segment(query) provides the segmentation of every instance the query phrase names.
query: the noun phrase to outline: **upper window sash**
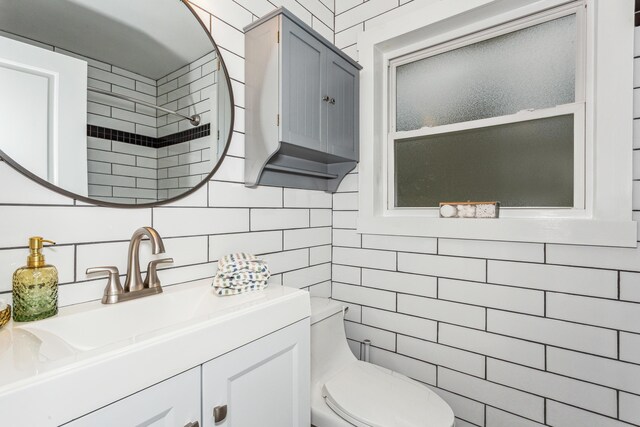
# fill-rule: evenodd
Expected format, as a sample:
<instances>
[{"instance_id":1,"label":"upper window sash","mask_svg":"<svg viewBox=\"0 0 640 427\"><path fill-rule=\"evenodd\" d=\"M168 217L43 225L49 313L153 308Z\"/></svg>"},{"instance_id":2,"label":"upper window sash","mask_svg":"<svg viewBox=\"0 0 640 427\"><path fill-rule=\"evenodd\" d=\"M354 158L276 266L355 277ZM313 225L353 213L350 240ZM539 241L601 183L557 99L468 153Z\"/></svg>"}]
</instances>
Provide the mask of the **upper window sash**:
<instances>
[{"instance_id":1,"label":"upper window sash","mask_svg":"<svg viewBox=\"0 0 640 427\"><path fill-rule=\"evenodd\" d=\"M389 96L386 105L388 121L388 131L393 134L396 130L396 109L397 97L396 90L397 68L401 66L487 40L540 24L571 15L576 15L576 37L575 104L585 103L585 77L586 55L586 44L585 5L581 2L577 2L503 24L441 44L423 49L419 51L391 58L388 62L388 81ZM513 114L508 114L503 117L514 117L529 110L524 110ZM446 124L428 128L433 129L450 125ZM481 125L483 119L468 122L470 123L477 122ZM459 122L454 124L465 123Z\"/></svg>"}]
</instances>

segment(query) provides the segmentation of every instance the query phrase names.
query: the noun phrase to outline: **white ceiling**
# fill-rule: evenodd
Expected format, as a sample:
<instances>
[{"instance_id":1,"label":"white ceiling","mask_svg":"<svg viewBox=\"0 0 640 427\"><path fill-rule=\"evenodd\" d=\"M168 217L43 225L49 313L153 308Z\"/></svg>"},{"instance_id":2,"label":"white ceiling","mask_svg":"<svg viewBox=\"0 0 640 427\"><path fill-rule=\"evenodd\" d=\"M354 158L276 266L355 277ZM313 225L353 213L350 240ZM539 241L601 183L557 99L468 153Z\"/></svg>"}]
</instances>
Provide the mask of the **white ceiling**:
<instances>
[{"instance_id":1,"label":"white ceiling","mask_svg":"<svg viewBox=\"0 0 640 427\"><path fill-rule=\"evenodd\" d=\"M158 79L212 51L213 47L205 31L190 10L179 0L0 0L0 30L15 34L61 48L126 69L153 79Z\"/></svg>"}]
</instances>

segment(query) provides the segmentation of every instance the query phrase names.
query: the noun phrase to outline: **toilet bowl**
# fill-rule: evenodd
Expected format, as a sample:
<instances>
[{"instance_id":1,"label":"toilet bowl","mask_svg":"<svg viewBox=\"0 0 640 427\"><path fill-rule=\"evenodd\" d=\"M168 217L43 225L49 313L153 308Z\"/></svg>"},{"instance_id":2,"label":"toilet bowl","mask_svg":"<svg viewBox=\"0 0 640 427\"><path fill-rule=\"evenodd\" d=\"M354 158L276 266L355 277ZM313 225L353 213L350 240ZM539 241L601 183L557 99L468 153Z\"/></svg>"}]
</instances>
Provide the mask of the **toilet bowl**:
<instances>
[{"instance_id":1,"label":"toilet bowl","mask_svg":"<svg viewBox=\"0 0 640 427\"><path fill-rule=\"evenodd\" d=\"M455 426L453 410L442 399L427 387L399 373L368 363L360 361L353 355L347 343L343 322L344 310L342 304L325 298L311 297L311 424L316 427L419 427L451 427Z\"/></svg>"}]
</instances>

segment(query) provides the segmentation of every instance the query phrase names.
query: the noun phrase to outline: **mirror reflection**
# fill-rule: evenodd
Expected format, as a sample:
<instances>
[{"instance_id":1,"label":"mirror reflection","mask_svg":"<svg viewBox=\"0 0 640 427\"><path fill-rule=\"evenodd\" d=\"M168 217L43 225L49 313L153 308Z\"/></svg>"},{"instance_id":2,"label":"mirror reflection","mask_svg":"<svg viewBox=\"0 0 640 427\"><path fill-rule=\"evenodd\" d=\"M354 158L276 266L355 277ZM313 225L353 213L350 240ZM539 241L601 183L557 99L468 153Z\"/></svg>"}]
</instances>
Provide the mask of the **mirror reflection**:
<instances>
[{"instance_id":1,"label":"mirror reflection","mask_svg":"<svg viewBox=\"0 0 640 427\"><path fill-rule=\"evenodd\" d=\"M232 120L231 95L221 58L206 31L186 4L176 0L0 0L0 130L0 156L23 172L39 178L63 190L95 201L120 204L146 204L165 201L186 193L205 180L215 167L224 153Z\"/></svg>"}]
</instances>

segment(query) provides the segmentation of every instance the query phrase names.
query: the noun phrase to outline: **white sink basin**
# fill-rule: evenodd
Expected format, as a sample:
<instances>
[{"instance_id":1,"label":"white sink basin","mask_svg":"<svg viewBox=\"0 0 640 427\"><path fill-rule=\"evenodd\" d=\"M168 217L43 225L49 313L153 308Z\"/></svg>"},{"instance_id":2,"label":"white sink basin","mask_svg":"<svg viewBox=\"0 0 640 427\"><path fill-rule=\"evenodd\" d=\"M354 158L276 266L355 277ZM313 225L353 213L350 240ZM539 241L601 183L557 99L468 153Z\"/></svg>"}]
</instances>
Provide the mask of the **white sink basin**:
<instances>
[{"instance_id":1,"label":"white sink basin","mask_svg":"<svg viewBox=\"0 0 640 427\"><path fill-rule=\"evenodd\" d=\"M97 302L64 309L55 317L35 322L14 324L14 334L25 332L33 335L49 348L46 359L55 360L72 352L84 352L124 341L135 342L154 336L154 332L161 331L166 332L168 328L178 327L186 322L208 317L213 314L219 316L231 308L237 309L241 305L265 298L264 293L250 293L229 297L219 297L213 294L211 287L196 282L195 286L169 287L160 294L121 303L106 305ZM69 347L65 352L64 343Z\"/></svg>"}]
</instances>

